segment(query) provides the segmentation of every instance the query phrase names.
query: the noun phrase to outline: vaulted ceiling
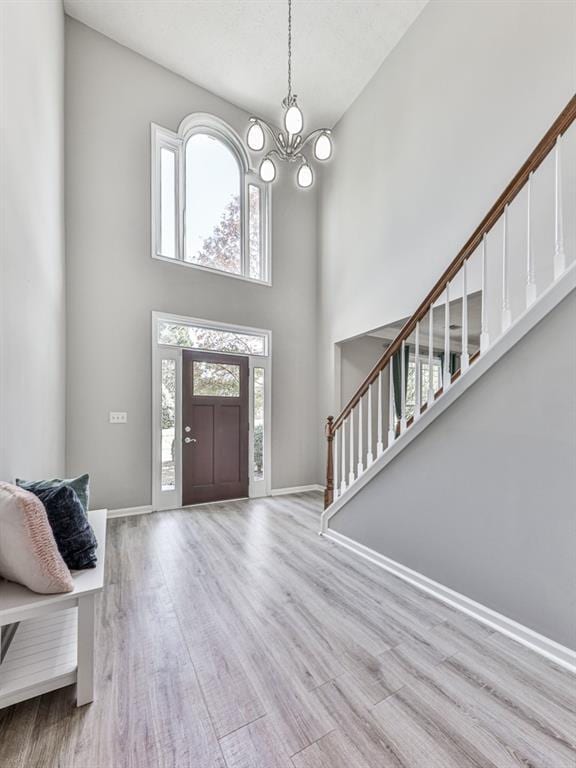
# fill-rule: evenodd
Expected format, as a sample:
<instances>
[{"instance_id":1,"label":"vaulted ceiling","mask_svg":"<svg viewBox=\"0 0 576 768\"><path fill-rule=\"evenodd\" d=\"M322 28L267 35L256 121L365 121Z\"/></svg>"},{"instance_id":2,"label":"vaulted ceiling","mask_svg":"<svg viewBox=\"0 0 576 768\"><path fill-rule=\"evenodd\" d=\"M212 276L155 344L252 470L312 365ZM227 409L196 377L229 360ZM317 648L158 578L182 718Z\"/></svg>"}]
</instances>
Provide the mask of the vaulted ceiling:
<instances>
[{"instance_id":1,"label":"vaulted ceiling","mask_svg":"<svg viewBox=\"0 0 576 768\"><path fill-rule=\"evenodd\" d=\"M286 92L287 68L287 1L281 0L64 0L67 14L126 46L237 105L278 122L281 111L280 103ZM293 83L309 127L332 127L352 103L425 6L428 0L293 0Z\"/></svg>"}]
</instances>

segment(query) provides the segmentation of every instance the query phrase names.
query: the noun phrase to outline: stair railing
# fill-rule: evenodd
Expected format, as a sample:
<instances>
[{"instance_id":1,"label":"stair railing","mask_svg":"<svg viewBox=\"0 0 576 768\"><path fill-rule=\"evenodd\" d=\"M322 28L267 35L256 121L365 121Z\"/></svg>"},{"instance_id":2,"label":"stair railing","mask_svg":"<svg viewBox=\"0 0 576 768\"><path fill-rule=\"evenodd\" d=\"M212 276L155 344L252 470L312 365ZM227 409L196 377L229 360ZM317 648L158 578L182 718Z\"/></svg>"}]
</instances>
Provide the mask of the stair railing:
<instances>
[{"instance_id":1,"label":"stair railing","mask_svg":"<svg viewBox=\"0 0 576 768\"><path fill-rule=\"evenodd\" d=\"M563 210L562 151L564 135L576 119L576 94L569 102L457 255L411 317L407 321L339 415L328 417L326 425L327 457L325 508L329 506L349 488L377 458L381 456L496 340L496 333L489 331L488 314L493 296L488 295L488 270L487 243L498 227L500 236L499 295L500 336L506 332L512 322L509 227L510 206L524 189L525 252L523 259L525 298L521 312L526 311L546 286L537 283L533 239L533 188L536 174L553 150L554 218L552 279L560 279L566 268ZM469 299L480 296L479 341L476 349L471 348L469 333ZM443 338L439 342L435 331L435 316L443 328ZM470 295L470 273L481 290ZM455 328L450 319L457 308L461 323ZM460 339L454 339L451 331L461 329Z\"/></svg>"}]
</instances>

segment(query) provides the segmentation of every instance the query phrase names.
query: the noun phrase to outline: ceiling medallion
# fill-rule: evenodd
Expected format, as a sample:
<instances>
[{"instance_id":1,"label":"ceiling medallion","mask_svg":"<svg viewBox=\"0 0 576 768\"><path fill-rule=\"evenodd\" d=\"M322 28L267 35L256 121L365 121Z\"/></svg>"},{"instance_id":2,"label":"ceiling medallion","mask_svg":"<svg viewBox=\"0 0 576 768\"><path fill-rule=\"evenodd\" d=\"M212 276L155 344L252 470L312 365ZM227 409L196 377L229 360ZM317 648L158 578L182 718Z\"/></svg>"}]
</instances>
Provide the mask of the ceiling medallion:
<instances>
[{"instance_id":1,"label":"ceiling medallion","mask_svg":"<svg viewBox=\"0 0 576 768\"><path fill-rule=\"evenodd\" d=\"M302 133L304 122L302 113L297 103L297 95L292 93L292 0L288 0L288 92L282 103L284 111L284 130L278 130L261 118L249 117L250 126L247 135L247 142L250 149L256 152L264 151L267 135L272 139L273 147L269 149L259 166L259 175L264 182L273 182L277 174L277 169L273 158L299 164L296 179L300 188L309 188L313 185L314 175L309 160L304 151L313 148L314 159L325 161L331 158L333 148L330 129L316 129L303 139Z\"/></svg>"}]
</instances>

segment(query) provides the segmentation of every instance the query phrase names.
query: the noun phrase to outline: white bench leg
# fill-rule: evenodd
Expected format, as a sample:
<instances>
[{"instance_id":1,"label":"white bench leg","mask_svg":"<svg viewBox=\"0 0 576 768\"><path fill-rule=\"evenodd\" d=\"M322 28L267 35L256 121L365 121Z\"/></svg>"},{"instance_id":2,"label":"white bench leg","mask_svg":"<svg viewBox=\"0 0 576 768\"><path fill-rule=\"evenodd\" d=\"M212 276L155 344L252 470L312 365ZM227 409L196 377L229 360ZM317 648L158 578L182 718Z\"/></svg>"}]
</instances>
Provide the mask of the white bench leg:
<instances>
[{"instance_id":1,"label":"white bench leg","mask_svg":"<svg viewBox=\"0 0 576 768\"><path fill-rule=\"evenodd\" d=\"M78 624L77 647L77 684L76 701L78 707L93 701L94 695L94 664L95 598L94 593L78 598Z\"/></svg>"}]
</instances>

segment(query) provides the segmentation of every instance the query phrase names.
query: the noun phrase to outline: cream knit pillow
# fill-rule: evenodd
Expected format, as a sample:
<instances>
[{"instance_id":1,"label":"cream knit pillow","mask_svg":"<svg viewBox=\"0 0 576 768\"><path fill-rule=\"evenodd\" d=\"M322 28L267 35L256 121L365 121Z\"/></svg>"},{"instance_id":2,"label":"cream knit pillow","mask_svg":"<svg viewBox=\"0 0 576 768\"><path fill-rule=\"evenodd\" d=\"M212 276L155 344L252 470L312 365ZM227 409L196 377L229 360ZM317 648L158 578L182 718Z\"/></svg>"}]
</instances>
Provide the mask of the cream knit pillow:
<instances>
[{"instance_id":1,"label":"cream knit pillow","mask_svg":"<svg viewBox=\"0 0 576 768\"><path fill-rule=\"evenodd\" d=\"M72 591L74 587L72 576L60 554L42 502L32 493L16 486L0 481L0 576L23 585L36 592L46 594Z\"/></svg>"}]
</instances>

